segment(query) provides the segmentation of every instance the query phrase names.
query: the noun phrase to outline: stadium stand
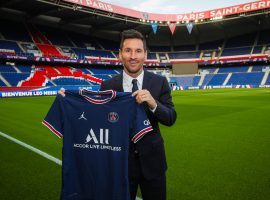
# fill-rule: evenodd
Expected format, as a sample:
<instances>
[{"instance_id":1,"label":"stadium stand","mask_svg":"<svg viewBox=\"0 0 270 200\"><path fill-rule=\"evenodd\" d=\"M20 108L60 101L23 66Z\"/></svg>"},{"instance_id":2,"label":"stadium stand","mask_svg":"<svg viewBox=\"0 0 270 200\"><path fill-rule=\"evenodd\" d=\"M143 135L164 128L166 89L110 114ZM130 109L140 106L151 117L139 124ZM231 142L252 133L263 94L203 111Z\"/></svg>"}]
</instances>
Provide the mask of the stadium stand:
<instances>
[{"instance_id":1,"label":"stadium stand","mask_svg":"<svg viewBox=\"0 0 270 200\"><path fill-rule=\"evenodd\" d=\"M269 75L266 81L265 85L270 85L270 77Z\"/></svg>"},{"instance_id":2,"label":"stadium stand","mask_svg":"<svg viewBox=\"0 0 270 200\"><path fill-rule=\"evenodd\" d=\"M248 66L244 66L238 67L239 66L235 66L231 67L223 67L219 69L218 73L223 73L238 72L247 72L248 70Z\"/></svg>"},{"instance_id":3,"label":"stadium stand","mask_svg":"<svg viewBox=\"0 0 270 200\"><path fill-rule=\"evenodd\" d=\"M221 56L228 56L243 55L249 55L251 52L252 47L240 47L238 48L228 48L224 49Z\"/></svg>"},{"instance_id":4,"label":"stadium stand","mask_svg":"<svg viewBox=\"0 0 270 200\"><path fill-rule=\"evenodd\" d=\"M199 50L215 50L222 46L223 42L222 40L218 40L218 41L209 42L200 44L199 46Z\"/></svg>"},{"instance_id":5,"label":"stadium stand","mask_svg":"<svg viewBox=\"0 0 270 200\"><path fill-rule=\"evenodd\" d=\"M32 66L21 65L17 65L19 66L16 66L18 70L22 72L23 73L30 73L32 69Z\"/></svg>"},{"instance_id":6,"label":"stadium stand","mask_svg":"<svg viewBox=\"0 0 270 200\"><path fill-rule=\"evenodd\" d=\"M200 69L201 72L206 71L208 73L213 73L220 68L216 67L212 67L210 68L204 68Z\"/></svg>"},{"instance_id":7,"label":"stadium stand","mask_svg":"<svg viewBox=\"0 0 270 200\"><path fill-rule=\"evenodd\" d=\"M213 74L206 74L203 80L202 85L203 86L204 86L208 85L211 80L215 75Z\"/></svg>"},{"instance_id":8,"label":"stadium stand","mask_svg":"<svg viewBox=\"0 0 270 200\"><path fill-rule=\"evenodd\" d=\"M176 53L168 53L168 55L171 60L176 59L186 59L199 58L200 54L200 52L178 52Z\"/></svg>"},{"instance_id":9,"label":"stadium stand","mask_svg":"<svg viewBox=\"0 0 270 200\"><path fill-rule=\"evenodd\" d=\"M45 26L37 26L37 27L48 39L53 45L64 46L73 47L73 45L69 38L68 37L65 32L58 29Z\"/></svg>"},{"instance_id":10,"label":"stadium stand","mask_svg":"<svg viewBox=\"0 0 270 200\"><path fill-rule=\"evenodd\" d=\"M228 74L224 73L226 74L207 74L205 80L207 79L209 80L202 85L204 86L219 86L223 85L223 82L224 84L226 77L227 79Z\"/></svg>"},{"instance_id":11,"label":"stadium stand","mask_svg":"<svg viewBox=\"0 0 270 200\"><path fill-rule=\"evenodd\" d=\"M174 46L174 51L195 51L196 48L195 45L184 45L180 46Z\"/></svg>"},{"instance_id":12,"label":"stadium stand","mask_svg":"<svg viewBox=\"0 0 270 200\"><path fill-rule=\"evenodd\" d=\"M259 54L263 53L262 50L263 50L263 46L255 46L253 50L252 54Z\"/></svg>"},{"instance_id":13,"label":"stadium stand","mask_svg":"<svg viewBox=\"0 0 270 200\"><path fill-rule=\"evenodd\" d=\"M258 43L256 44L261 45L270 44L270 40L269 36L270 34L270 30L264 30L260 32L260 36L258 40Z\"/></svg>"},{"instance_id":14,"label":"stadium stand","mask_svg":"<svg viewBox=\"0 0 270 200\"><path fill-rule=\"evenodd\" d=\"M77 57L83 59L88 56L89 57L98 57L107 58L111 58L115 59L116 58L110 51L100 50L91 50L80 48L72 48L72 50L76 53Z\"/></svg>"},{"instance_id":15,"label":"stadium stand","mask_svg":"<svg viewBox=\"0 0 270 200\"><path fill-rule=\"evenodd\" d=\"M19 83L19 82L24 80L28 77L29 77L30 74L28 73L1 73L1 74L5 79L6 81L7 79L8 83L10 83L11 86L20 86Z\"/></svg>"},{"instance_id":16,"label":"stadium stand","mask_svg":"<svg viewBox=\"0 0 270 200\"><path fill-rule=\"evenodd\" d=\"M109 59L117 61L118 42L102 39L93 38L85 35L46 26L26 24L14 21L12 26L10 21L1 19L0 21L2 37L0 41L0 49L9 50L5 54L28 55L34 56L23 52L30 50L40 51L43 56L62 58L70 58L72 54L78 59ZM241 56L255 54L261 54L268 50L270 42L269 36L270 30L264 30L237 36L228 39L205 42L197 45L165 46L149 46L150 52L148 52L148 61L158 62L169 62L177 60L212 58L222 56L220 57L233 56ZM99 68L95 65L90 68L83 68L64 66L39 65L34 67L30 65L17 65L13 66L7 65L1 65L0 70L1 76L12 86L38 86L61 85L94 85L119 73L119 70ZM235 65L227 67L222 66L218 67L200 68L200 74L195 74L178 77L171 77L171 81L176 82L178 86L188 87L230 85L244 85L248 84L256 86L260 85L265 73L263 65L239 66ZM269 84L269 77L265 80L265 84ZM7 85L1 80L1 87ZM15 32L14 26L19 29Z\"/></svg>"},{"instance_id":17,"label":"stadium stand","mask_svg":"<svg viewBox=\"0 0 270 200\"><path fill-rule=\"evenodd\" d=\"M225 47L226 48L244 47L252 46L253 45L255 41L256 33L250 33L252 34L247 34L234 37L231 38L227 40Z\"/></svg>"},{"instance_id":18,"label":"stadium stand","mask_svg":"<svg viewBox=\"0 0 270 200\"><path fill-rule=\"evenodd\" d=\"M6 85L0 78L0 87L5 87Z\"/></svg>"},{"instance_id":19,"label":"stadium stand","mask_svg":"<svg viewBox=\"0 0 270 200\"><path fill-rule=\"evenodd\" d=\"M98 46L98 45L95 40L94 40L90 37L85 35L72 32L65 32L67 33L67 37L71 40L75 47L80 48L92 47L96 49Z\"/></svg>"},{"instance_id":20,"label":"stadium stand","mask_svg":"<svg viewBox=\"0 0 270 200\"><path fill-rule=\"evenodd\" d=\"M172 49L168 46L150 46L149 48L150 52L170 52L171 50Z\"/></svg>"},{"instance_id":21,"label":"stadium stand","mask_svg":"<svg viewBox=\"0 0 270 200\"><path fill-rule=\"evenodd\" d=\"M16 71L12 66L8 65L0 65L0 72L16 72Z\"/></svg>"},{"instance_id":22,"label":"stadium stand","mask_svg":"<svg viewBox=\"0 0 270 200\"><path fill-rule=\"evenodd\" d=\"M195 76L192 83L192 86L198 86L199 82L201 78L201 76Z\"/></svg>"},{"instance_id":23,"label":"stadium stand","mask_svg":"<svg viewBox=\"0 0 270 200\"><path fill-rule=\"evenodd\" d=\"M62 86L67 85L94 85L92 84L91 84L87 81L83 79L79 78L72 78L66 77L64 78L54 78L52 79L55 84L60 85L64 85ZM47 85L48 87L48 84Z\"/></svg>"},{"instance_id":24,"label":"stadium stand","mask_svg":"<svg viewBox=\"0 0 270 200\"><path fill-rule=\"evenodd\" d=\"M20 48L16 42L4 40L0 40L0 48L3 49L14 50L16 54L20 55L21 54L23 53L22 49Z\"/></svg>"},{"instance_id":25,"label":"stadium stand","mask_svg":"<svg viewBox=\"0 0 270 200\"><path fill-rule=\"evenodd\" d=\"M5 19L0 19L0 23L1 31L0 31L3 36L5 40L21 41L28 42L32 42L32 40L24 24L20 22L13 21Z\"/></svg>"},{"instance_id":26,"label":"stadium stand","mask_svg":"<svg viewBox=\"0 0 270 200\"><path fill-rule=\"evenodd\" d=\"M118 42L114 42L109 40L101 39L98 40L98 41L100 44L103 50L118 51L119 49L119 44Z\"/></svg>"},{"instance_id":27,"label":"stadium stand","mask_svg":"<svg viewBox=\"0 0 270 200\"><path fill-rule=\"evenodd\" d=\"M256 65L252 67L252 72L262 72L262 70L264 66L259 66L261 65L257 66Z\"/></svg>"},{"instance_id":28,"label":"stadium stand","mask_svg":"<svg viewBox=\"0 0 270 200\"><path fill-rule=\"evenodd\" d=\"M260 85L261 82L263 77L264 73L260 72L254 72L250 73L233 73L230 79L227 84L228 85L252 85L256 86Z\"/></svg>"},{"instance_id":29,"label":"stadium stand","mask_svg":"<svg viewBox=\"0 0 270 200\"><path fill-rule=\"evenodd\" d=\"M112 69L103 69L93 68L92 67L91 72L94 74L109 75L118 74L119 72Z\"/></svg>"},{"instance_id":30,"label":"stadium stand","mask_svg":"<svg viewBox=\"0 0 270 200\"><path fill-rule=\"evenodd\" d=\"M156 53L149 52L147 56L147 59L150 60L157 60L157 58Z\"/></svg>"},{"instance_id":31,"label":"stadium stand","mask_svg":"<svg viewBox=\"0 0 270 200\"><path fill-rule=\"evenodd\" d=\"M170 78L170 82L174 82L177 83L178 86L181 86L185 88L193 85L194 79L195 76L193 75L189 75L191 76L184 76L176 77L172 77Z\"/></svg>"}]
</instances>

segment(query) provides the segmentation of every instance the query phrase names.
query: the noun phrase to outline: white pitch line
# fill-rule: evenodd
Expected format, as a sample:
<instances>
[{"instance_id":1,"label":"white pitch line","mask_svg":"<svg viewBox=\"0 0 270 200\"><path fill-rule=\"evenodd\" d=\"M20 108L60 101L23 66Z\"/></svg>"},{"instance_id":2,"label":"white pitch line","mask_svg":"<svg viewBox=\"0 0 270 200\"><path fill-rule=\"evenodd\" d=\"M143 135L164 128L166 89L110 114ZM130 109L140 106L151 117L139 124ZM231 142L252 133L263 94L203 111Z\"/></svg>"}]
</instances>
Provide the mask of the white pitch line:
<instances>
[{"instance_id":1,"label":"white pitch line","mask_svg":"<svg viewBox=\"0 0 270 200\"><path fill-rule=\"evenodd\" d=\"M61 160L54 157L36 148L21 141L8 135L4 133L0 132L0 136L1 136L10 140L30 150L54 162L59 165L62 165L62 161Z\"/></svg>"},{"instance_id":2,"label":"white pitch line","mask_svg":"<svg viewBox=\"0 0 270 200\"><path fill-rule=\"evenodd\" d=\"M59 165L62 165L62 161L61 160L50 155L45 152L42 151L36 148L21 141L8 135L4 133L0 132L0 136L1 136L10 140L34 152L48 159L49 160L50 160ZM136 200L142 200L141 198L137 197L136 196Z\"/></svg>"}]
</instances>

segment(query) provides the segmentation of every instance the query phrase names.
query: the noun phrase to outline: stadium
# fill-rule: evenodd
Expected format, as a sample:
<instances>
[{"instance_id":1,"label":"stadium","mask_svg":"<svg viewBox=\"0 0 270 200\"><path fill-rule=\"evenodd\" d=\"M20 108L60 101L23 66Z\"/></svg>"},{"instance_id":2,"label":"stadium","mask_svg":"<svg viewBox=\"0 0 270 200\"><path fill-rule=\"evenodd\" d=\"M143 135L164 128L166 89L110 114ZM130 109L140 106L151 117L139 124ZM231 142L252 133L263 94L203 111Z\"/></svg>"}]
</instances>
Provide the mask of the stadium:
<instances>
[{"instance_id":1,"label":"stadium","mask_svg":"<svg viewBox=\"0 0 270 200\"><path fill-rule=\"evenodd\" d=\"M83 88L98 91L102 82L122 72L123 67L118 57L120 34L123 30L130 29L138 30L145 36L148 48L146 61L144 67L149 71L166 77L171 87L173 100L178 116L175 126L169 127L161 126L166 149L168 167L167 176L167 200L206 200L239 199L266 200L270 198L270 138L269 133L270 103L270 0L257 1L210 10L178 14L157 14L139 11L99 1L75 0L11 0L0 3L0 136L0 199L59 199L61 184L61 171L62 141L47 130L41 123L49 109L59 89L78 90Z\"/></svg>"}]
</instances>

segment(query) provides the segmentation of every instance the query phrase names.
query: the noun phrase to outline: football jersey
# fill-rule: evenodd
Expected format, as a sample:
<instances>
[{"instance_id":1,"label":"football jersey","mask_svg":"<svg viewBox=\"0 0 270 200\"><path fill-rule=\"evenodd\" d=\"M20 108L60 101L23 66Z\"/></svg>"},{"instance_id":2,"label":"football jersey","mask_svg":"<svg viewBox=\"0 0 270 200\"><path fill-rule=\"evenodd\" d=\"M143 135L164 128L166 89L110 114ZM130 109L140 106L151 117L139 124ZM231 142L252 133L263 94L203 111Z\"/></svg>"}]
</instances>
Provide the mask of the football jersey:
<instances>
[{"instance_id":1,"label":"football jersey","mask_svg":"<svg viewBox=\"0 0 270 200\"><path fill-rule=\"evenodd\" d=\"M46 126L59 137L63 138L62 161L62 184L61 199L68 200L130 200L128 177L128 149L130 140L135 143L141 139L146 133L152 130L150 123L142 106L136 103L135 99L130 93L118 92L112 90L96 92L83 89L79 91L65 91L65 97L58 94L55 99L47 115L42 123Z\"/></svg>"}]
</instances>

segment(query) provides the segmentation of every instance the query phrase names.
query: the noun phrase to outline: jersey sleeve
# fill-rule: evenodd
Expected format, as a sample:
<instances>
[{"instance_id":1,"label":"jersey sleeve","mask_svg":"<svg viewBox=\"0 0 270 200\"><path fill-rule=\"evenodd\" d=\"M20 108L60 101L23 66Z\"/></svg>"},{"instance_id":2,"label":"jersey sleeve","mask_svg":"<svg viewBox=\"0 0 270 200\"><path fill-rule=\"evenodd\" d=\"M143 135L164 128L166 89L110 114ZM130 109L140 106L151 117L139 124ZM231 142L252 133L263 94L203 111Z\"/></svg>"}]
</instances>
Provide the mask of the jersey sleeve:
<instances>
[{"instance_id":1,"label":"jersey sleeve","mask_svg":"<svg viewBox=\"0 0 270 200\"><path fill-rule=\"evenodd\" d=\"M147 117L146 113L142 105L136 105L135 116L134 115L135 119L133 121L133 126L132 141L135 143L137 143L144 135L150 131L154 130L153 129L148 118Z\"/></svg>"},{"instance_id":2,"label":"jersey sleeve","mask_svg":"<svg viewBox=\"0 0 270 200\"><path fill-rule=\"evenodd\" d=\"M63 136L63 121L61 105L61 98L65 98L63 96L57 95L46 116L42 122L43 126L44 125L50 130L57 136L60 138L64 137Z\"/></svg>"}]
</instances>

